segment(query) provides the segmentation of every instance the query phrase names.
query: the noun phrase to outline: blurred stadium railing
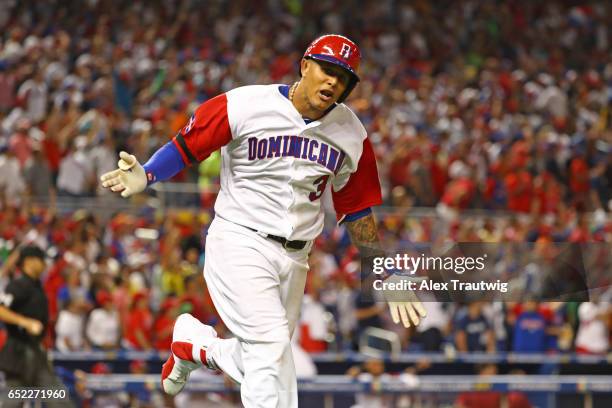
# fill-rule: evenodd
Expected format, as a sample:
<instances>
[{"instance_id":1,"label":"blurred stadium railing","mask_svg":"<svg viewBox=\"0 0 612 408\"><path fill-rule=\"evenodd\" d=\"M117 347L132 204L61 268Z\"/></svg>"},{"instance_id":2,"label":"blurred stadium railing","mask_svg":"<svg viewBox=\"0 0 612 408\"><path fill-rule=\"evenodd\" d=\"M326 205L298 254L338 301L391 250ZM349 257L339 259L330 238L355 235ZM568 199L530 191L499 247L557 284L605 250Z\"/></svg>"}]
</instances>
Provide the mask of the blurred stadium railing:
<instances>
[{"instance_id":1,"label":"blurred stadium railing","mask_svg":"<svg viewBox=\"0 0 612 408\"><path fill-rule=\"evenodd\" d=\"M425 359L432 363L483 364L487 363L524 364L593 364L610 365L612 361L612 355L599 356L570 353L547 354L533 353L482 353L478 352L460 353L404 353L380 357L387 363L415 363ZM67 362L78 362L89 363L102 361L119 362L138 360L142 361L163 362L167 359L168 351L146 351L118 350L116 351L73 351L69 352L49 351L50 355L55 364L60 364ZM316 365L328 363L361 363L373 357L366 354L355 352L325 352L321 353L309 353Z\"/></svg>"},{"instance_id":2,"label":"blurred stadium railing","mask_svg":"<svg viewBox=\"0 0 612 408\"><path fill-rule=\"evenodd\" d=\"M589 408L603 407L608 400L599 398L601 394L612 394L612 376L534 376L498 375L485 377L448 375L438 376L410 376L388 377L377 380L357 380L345 376L331 375L321 375L311 379L299 380L298 385L301 402L307 401L308 406L320 406L326 408L346 407L351 406L346 397L365 394L370 396L385 395L388 402L393 401L394 406L398 406L400 397L409 398L411 407L449 406L461 395L467 393L499 393L502 406L507 406L510 395L520 393L532 401L543 401L533 406L544 407L568 406L558 401L557 397L580 396L572 400L571 406ZM85 381L87 389L94 393L139 393L159 390L160 386L157 375L87 375ZM186 386L187 393L221 393L236 392L236 388L228 388L221 376L191 381Z\"/></svg>"},{"instance_id":3,"label":"blurred stadium railing","mask_svg":"<svg viewBox=\"0 0 612 408\"><path fill-rule=\"evenodd\" d=\"M101 215L121 211L129 212L140 211L142 205L158 209L202 208L201 196L209 194L215 195L218 191L218 186L214 185L203 187L196 183L182 182L165 182L152 185L146 194L141 194L130 200L123 199L116 195L107 194L100 196L70 198L59 196L53 201L60 212L69 212L82 209L96 211L96 214ZM484 216L498 218L509 218L517 214L503 210L476 209L462 210L462 216L473 217ZM410 216L431 216L436 215L436 210L432 207L410 207ZM49 197L35 197L30 200L37 205L46 206L50 205ZM380 213L396 213L399 209L392 207L378 206L375 210Z\"/></svg>"}]
</instances>

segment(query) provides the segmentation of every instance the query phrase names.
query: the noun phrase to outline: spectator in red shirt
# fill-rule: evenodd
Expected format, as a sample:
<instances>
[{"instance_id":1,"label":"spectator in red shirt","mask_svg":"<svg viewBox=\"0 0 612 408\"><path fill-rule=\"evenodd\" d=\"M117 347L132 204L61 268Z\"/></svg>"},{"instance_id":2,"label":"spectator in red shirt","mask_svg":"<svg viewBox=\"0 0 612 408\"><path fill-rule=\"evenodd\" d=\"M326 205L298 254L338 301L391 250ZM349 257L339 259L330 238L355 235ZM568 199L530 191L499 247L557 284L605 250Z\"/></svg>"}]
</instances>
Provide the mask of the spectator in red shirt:
<instances>
[{"instance_id":1,"label":"spectator in red shirt","mask_svg":"<svg viewBox=\"0 0 612 408\"><path fill-rule=\"evenodd\" d=\"M440 145L433 145L431 148L431 156L430 169L432 184L433 191L435 195L435 199L437 200L441 197L444 192L445 186L448 180L447 173L447 166L444 159L441 158L439 153L440 151Z\"/></svg>"},{"instance_id":2,"label":"spectator in red shirt","mask_svg":"<svg viewBox=\"0 0 612 408\"><path fill-rule=\"evenodd\" d=\"M170 350L172 339L173 328L175 319L178 317L180 304L178 300L174 296L169 296L161 304L160 309L153 325L154 341L153 345L156 350L161 351Z\"/></svg>"},{"instance_id":3,"label":"spectator in red shirt","mask_svg":"<svg viewBox=\"0 0 612 408\"><path fill-rule=\"evenodd\" d=\"M514 159L512 169L505 177L505 183L507 191L507 197L508 209L515 212L527 213L531 212L531 208L534 197L533 180L531 175L527 170L526 156L518 154Z\"/></svg>"},{"instance_id":4,"label":"spectator in red shirt","mask_svg":"<svg viewBox=\"0 0 612 408\"><path fill-rule=\"evenodd\" d=\"M575 148L574 155L569 164L568 173L569 187L574 203L584 205L588 198L590 186L589 179L589 167L585 157L584 152L581 148Z\"/></svg>"},{"instance_id":5,"label":"spectator in red shirt","mask_svg":"<svg viewBox=\"0 0 612 408\"><path fill-rule=\"evenodd\" d=\"M463 209L467 208L473 196L476 187L473 181L466 177L462 177L449 183L442 198L442 202L456 209Z\"/></svg>"},{"instance_id":6,"label":"spectator in red shirt","mask_svg":"<svg viewBox=\"0 0 612 408\"><path fill-rule=\"evenodd\" d=\"M563 192L561 186L553 176L550 173L546 172L545 173L537 177L535 181L535 187L534 191L536 206L536 211L540 214L553 214L558 212L562 202Z\"/></svg>"},{"instance_id":7,"label":"spectator in red shirt","mask_svg":"<svg viewBox=\"0 0 612 408\"><path fill-rule=\"evenodd\" d=\"M389 172L389 180L392 187L399 186L403 186L405 187L409 185L410 177L410 173L409 169L412 156L411 150L404 141L400 140L397 145L397 149L393 150L393 155L390 161Z\"/></svg>"},{"instance_id":8,"label":"spectator in red shirt","mask_svg":"<svg viewBox=\"0 0 612 408\"><path fill-rule=\"evenodd\" d=\"M0 112L8 112L14 106L15 100L15 88L17 81L17 76L14 72L18 69L9 65L4 62L0 64Z\"/></svg>"},{"instance_id":9,"label":"spectator in red shirt","mask_svg":"<svg viewBox=\"0 0 612 408\"><path fill-rule=\"evenodd\" d=\"M568 242L581 243L585 243L589 241L590 237L589 222L588 215L584 213L577 213L576 218L576 225L571 232L568 238Z\"/></svg>"},{"instance_id":10,"label":"spectator in red shirt","mask_svg":"<svg viewBox=\"0 0 612 408\"><path fill-rule=\"evenodd\" d=\"M217 314L206 286L205 282L201 273L190 275L185 278L185 292L181 298L181 303L188 303L191 307L191 314L197 319L205 323L214 325L217 320Z\"/></svg>"},{"instance_id":11,"label":"spectator in red shirt","mask_svg":"<svg viewBox=\"0 0 612 408\"><path fill-rule=\"evenodd\" d=\"M152 331L153 317L148 305L148 295L144 292L138 292L133 297L131 310L128 312L127 325L125 329L125 343L127 347L140 350L147 350L152 348Z\"/></svg>"},{"instance_id":12,"label":"spectator in red shirt","mask_svg":"<svg viewBox=\"0 0 612 408\"><path fill-rule=\"evenodd\" d=\"M49 270L43 287L47 296L49 312L49 320L53 328L56 323L60 308L58 304L58 295L60 290L66 283L64 273L67 263L62 257L59 260L55 262Z\"/></svg>"},{"instance_id":13,"label":"spectator in red shirt","mask_svg":"<svg viewBox=\"0 0 612 408\"><path fill-rule=\"evenodd\" d=\"M473 197L476 190L476 185L470 178L470 169L462 162L458 160L451 164L449 168L449 175L452 180L447 184L437 209L440 216L446 219L455 219L459 211L468 207Z\"/></svg>"}]
</instances>

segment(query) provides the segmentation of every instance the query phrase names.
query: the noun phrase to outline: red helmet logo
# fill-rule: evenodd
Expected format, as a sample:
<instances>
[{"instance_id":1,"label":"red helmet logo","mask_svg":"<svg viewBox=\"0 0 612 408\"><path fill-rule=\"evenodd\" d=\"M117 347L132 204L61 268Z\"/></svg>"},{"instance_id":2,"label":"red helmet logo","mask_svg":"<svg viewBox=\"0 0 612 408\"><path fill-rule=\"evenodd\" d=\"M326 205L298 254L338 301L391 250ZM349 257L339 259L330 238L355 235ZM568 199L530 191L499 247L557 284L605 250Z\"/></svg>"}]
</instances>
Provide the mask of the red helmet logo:
<instances>
[{"instance_id":1,"label":"red helmet logo","mask_svg":"<svg viewBox=\"0 0 612 408\"><path fill-rule=\"evenodd\" d=\"M322 45L323 51L326 55L335 55L333 50L330 46L326 45L324 45L323 47Z\"/></svg>"},{"instance_id":2,"label":"red helmet logo","mask_svg":"<svg viewBox=\"0 0 612 408\"><path fill-rule=\"evenodd\" d=\"M340 56L341 56L347 60L349 60L352 53L352 50L350 45L346 43L343 43L340 52Z\"/></svg>"}]
</instances>

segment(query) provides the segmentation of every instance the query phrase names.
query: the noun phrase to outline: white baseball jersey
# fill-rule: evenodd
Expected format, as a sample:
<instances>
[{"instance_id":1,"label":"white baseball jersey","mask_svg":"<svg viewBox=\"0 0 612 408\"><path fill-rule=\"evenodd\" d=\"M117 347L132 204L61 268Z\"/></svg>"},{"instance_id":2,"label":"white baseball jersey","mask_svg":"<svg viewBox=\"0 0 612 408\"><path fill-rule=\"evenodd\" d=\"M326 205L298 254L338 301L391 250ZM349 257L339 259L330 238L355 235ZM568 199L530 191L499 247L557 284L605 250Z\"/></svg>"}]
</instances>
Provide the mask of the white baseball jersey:
<instances>
[{"instance_id":1,"label":"white baseball jersey","mask_svg":"<svg viewBox=\"0 0 612 408\"><path fill-rule=\"evenodd\" d=\"M202 161L220 147L222 152L221 188L215 204L215 211L218 216L238 224L292 240L311 240L321 233L324 217L320 202L327 183L331 182L334 205L339 218L343 215L355 212L381 203L381 194L374 154L364 128L354 113L345 104L339 104L321 118L307 124L293 105L280 91L279 85L258 85L238 88L216 97L200 105L189 122L173 140L186 164Z\"/></svg>"}]
</instances>

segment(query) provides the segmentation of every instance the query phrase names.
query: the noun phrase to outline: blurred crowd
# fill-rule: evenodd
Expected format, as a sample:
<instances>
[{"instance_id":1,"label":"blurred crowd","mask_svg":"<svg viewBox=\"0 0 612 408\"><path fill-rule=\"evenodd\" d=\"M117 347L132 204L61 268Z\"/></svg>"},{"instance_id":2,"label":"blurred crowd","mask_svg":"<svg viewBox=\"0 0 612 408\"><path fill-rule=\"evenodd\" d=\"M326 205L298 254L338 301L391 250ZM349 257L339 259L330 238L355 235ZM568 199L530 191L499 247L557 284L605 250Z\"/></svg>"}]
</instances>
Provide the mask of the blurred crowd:
<instances>
[{"instance_id":1,"label":"blurred crowd","mask_svg":"<svg viewBox=\"0 0 612 408\"><path fill-rule=\"evenodd\" d=\"M108 220L85 210L58 214L54 209L34 206L17 208L6 206L0 217L0 286L19 273L16 263L19 245L36 244L49 254L48 268L43 280L51 314L47 345L62 351L91 349L166 350L170 347L173 322L180 313L189 312L205 323L214 326L221 336L230 335L217 315L202 275L206 231L211 219L210 213L193 210L156 210L146 206L132 214L120 212ZM537 302L538 296L512 295L503 302L493 302L482 296L460 300L436 297L430 292L421 297L429 315L414 331L391 323L385 302L372 302L360 292L359 259L343 225L324 230L312 250L303 308L296 340L306 352L358 350L360 340L369 327L383 328L396 333L403 351L485 352L502 351L538 352L571 351L605 355L609 350L611 308L610 274L609 240L601 244L592 243L590 252L583 255L591 297L574 301ZM518 251L527 252L537 247L527 224L501 218L474 227L475 233L470 242L492 242L479 237L486 233L499 236L500 247L507 252L486 270L489 279L500 278L523 290L546 274L537 263L526 266L516 262L520 257L507 251L509 229L514 229L512 237L536 246L521 246ZM397 231L389 239L389 226L399 213L380 213L380 234L390 247L397 244ZM402 221L406 225L425 227L433 221L423 216L405 215ZM443 240L432 238L441 245L454 241L445 232ZM559 258L553 255L552 265L559 264ZM560 279L553 269L551 279Z\"/></svg>"},{"instance_id":2,"label":"blurred crowd","mask_svg":"<svg viewBox=\"0 0 612 408\"><path fill-rule=\"evenodd\" d=\"M611 5L606 2L589 1L580 6L568 1L521 2L429 1L304 2L132 1L121 7L110 0L37 2L8 0L0 3L0 190L17 205L25 196L45 197L51 192L67 197L103 195L96 180L115 165L117 150L127 149L144 162L154 150L178 132L199 102L240 85L267 83L291 83L298 78L298 61L307 44L320 33L341 32L356 40L362 50L361 83L348 102L364 123L376 150L385 197L390 204L398 195L412 206L437 207L441 216L452 219L464 208L496 209L555 216L567 206L582 211L609 211L612 174L610 115L612 67L609 57L610 47ZM214 187L218 180L218 157L210 164L192 168L175 178Z\"/></svg>"}]
</instances>

